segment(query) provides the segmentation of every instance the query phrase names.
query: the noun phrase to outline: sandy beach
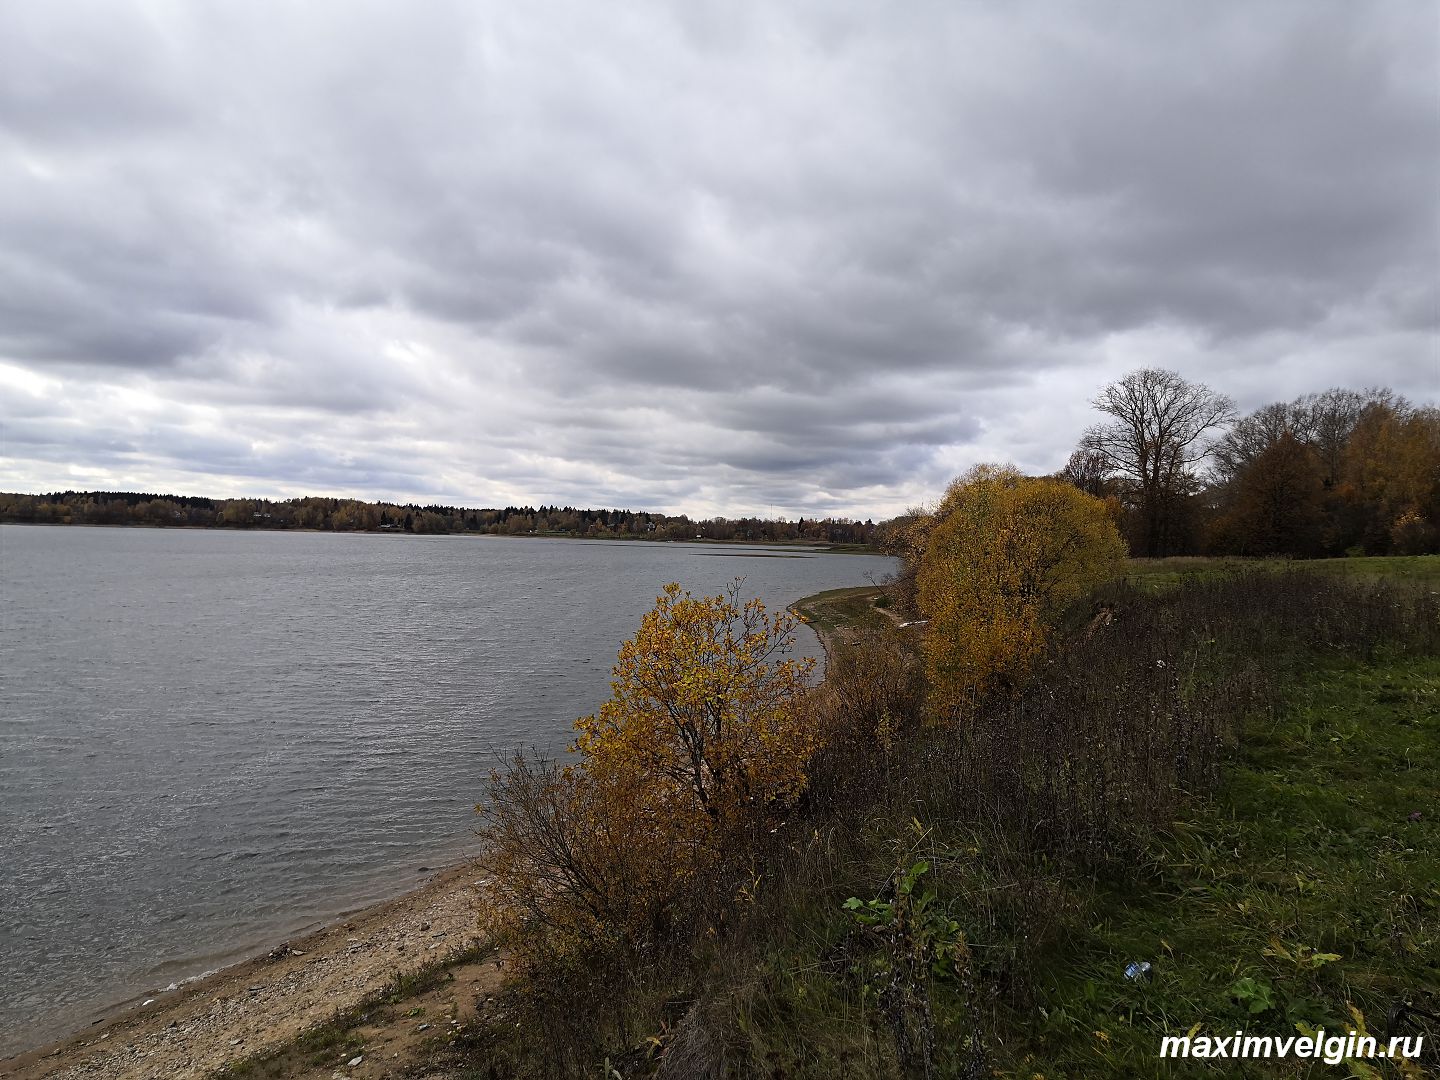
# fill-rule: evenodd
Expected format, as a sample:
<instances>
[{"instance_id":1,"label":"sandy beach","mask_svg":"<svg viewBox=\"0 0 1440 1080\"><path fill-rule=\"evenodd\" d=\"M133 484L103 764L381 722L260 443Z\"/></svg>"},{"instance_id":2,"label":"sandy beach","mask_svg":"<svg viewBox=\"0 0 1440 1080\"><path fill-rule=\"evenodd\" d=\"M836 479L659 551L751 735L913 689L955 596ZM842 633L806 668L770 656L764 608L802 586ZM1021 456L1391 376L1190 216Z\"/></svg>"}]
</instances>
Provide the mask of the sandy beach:
<instances>
[{"instance_id":1,"label":"sandy beach","mask_svg":"<svg viewBox=\"0 0 1440 1080\"><path fill-rule=\"evenodd\" d=\"M67 1039L0 1061L0 1078L26 1080L44 1077L104 1080L206 1077L226 1065L279 1049L305 1030L383 990L399 974L408 974L479 944L478 909L481 881L473 867L463 863L438 873L418 889L352 915L304 937L277 944L271 951L159 996L151 1003L119 1014ZM353 1067L340 1060L320 1074L362 1078L386 1075L399 1050L375 1046ZM499 965L491 960L471 970L464 986L475 993L499 982Z\"/></svg>"}]
</instances>

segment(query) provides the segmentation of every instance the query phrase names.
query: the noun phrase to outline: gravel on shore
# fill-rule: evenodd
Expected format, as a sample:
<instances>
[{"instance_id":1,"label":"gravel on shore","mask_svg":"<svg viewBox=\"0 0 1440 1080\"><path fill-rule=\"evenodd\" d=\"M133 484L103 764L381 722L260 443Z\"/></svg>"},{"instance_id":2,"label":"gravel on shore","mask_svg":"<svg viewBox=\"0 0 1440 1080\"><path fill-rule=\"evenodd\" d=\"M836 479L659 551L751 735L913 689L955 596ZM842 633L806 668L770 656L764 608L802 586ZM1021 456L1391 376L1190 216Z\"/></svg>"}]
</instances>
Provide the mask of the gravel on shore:
<instances>
[{"instance_id":1,"label":"gravel on shore","mask_svg":"<svg viewBox=\"0 0 1440 1080\"><path fill-rule=\"evenodd\" d=\"M472 866L460 865L442 872L413 892L364 910L301 939L287 942L265 954L184 986L67 1039L0 1062L0 1076L8 1080L115 1080L207 1077L228 1063L280 1048L305 1031L383 989L399 973L410 973L478 944L482 881Z\"/></svg>"}]
</instances>

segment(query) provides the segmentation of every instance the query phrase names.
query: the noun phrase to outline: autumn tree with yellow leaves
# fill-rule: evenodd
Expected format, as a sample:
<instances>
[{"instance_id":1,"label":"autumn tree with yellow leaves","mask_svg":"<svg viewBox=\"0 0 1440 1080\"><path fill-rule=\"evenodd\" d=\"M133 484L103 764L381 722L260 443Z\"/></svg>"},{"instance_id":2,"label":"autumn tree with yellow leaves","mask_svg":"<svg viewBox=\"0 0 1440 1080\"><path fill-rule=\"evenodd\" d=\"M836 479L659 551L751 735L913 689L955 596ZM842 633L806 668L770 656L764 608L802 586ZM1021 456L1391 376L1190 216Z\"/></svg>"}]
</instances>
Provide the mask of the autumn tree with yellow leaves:
<instances>
[{"instance_id":1,"label":"autumn tree with yellow leaves","mask_svg":"<svg viewBox=\"0 0 1440 1080\"><path fill-rule=\"evenodd\" d=\"M804 784L804 765L815 748L813 729L803 721L803 702L814 661L785 658L795 625L792 615L770 616L759 599L740 603L738 582L727 595L698 598L668 584L634 637L623 645L612 678L612 695L595 714L577 720L577 749L585 756L586 768L595 777L638 777L674 796L673 812L692 820L695 831L745 823L774 803L793 799Z\"/></svg>"},{"instance_id":2,"label":"autumn tree with yellow leaves","mask_svg":"<svg viewBox=\"0 0 1440 1080\"><path fill-rule=\"evenodd\" d=\"M918 572L918 605L929 621L922 646L936 712L952 716L974 705L986 691L1016 684L1045 646L1061 611L1117 572L1127 551L1105 502L1054 478L1029 478L1009 466L981 465L956 480L948 490L929 534Z\"/></svg>"},{"instance_id":3,"label":"autumn tree with yellow leaves","mask_svg":"<svg viewBox=\"0 0 1440 1080\"><path fill-rule=\"evenodd\" d=\"M486 818L482 859L492 874L492 895L501 920L539 924L560 932L557 940L577 945L590 938L642 938L654 930L691 879L735 854L744 835L792 802L804 787L806 764L818 743L807 713L812 661L788 657L795 621L789 614L771 616L759 600L741 601L738 581L725 595L698 597L668 584L634 637L623 645L613 672L611 696L595 714L578 719L570 763L552 766L520 760L492 776L489 800L477 808Z\"/></svg>"}]
</instances>

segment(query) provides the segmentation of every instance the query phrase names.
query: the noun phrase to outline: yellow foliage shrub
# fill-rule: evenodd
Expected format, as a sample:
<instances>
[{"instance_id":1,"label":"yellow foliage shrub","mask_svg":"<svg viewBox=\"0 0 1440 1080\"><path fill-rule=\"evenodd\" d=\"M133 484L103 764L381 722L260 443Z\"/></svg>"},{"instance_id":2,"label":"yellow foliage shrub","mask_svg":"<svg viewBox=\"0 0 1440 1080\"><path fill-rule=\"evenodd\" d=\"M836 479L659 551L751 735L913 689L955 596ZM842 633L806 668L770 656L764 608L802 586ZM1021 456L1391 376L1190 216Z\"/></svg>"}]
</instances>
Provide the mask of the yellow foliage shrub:
<instances>
[{"instance_id":1,"label":"yellow foliage shrub","mask_svg":"<svg viewBox=\"0 0 1440 1080\"><path fill-rule=\"evenodd\" d=\"M633 639L625 643L613 670L612 695L595 714L576 720L575 761L562 768L520 761L491 777L490 800L477 808L486 818L480 859L492 876L493 905L500 923L548 927L553 949L604 939L636 941L651 932L696 874L726 858L736 837L794 799L805 785L805 765L819 742L808 709L810 662L785 657L795 623L791 615L770 616L759 601L740 604L737 584L728 595L698 598L668 584Z\"/></svg>"},{"instance_id":2,"label":"yellow foliage shrub","mask_svg":"<svg viewBox=\"0 0 1440 1080\"><path fill-rule=\"evenodd\" d=\"M952 715L974 705L985 691L1016 684L1045 646L1059 612L1118 571L1126 550L1105 503L1069 484L1052 478L1027 478L1011 467L980 465L955 481L947 492L926 545L918 576L919 609L930 619L922 646L935 707L943 715Z\"/></svg>"},{"instance_id":3,"label":"yellow foliage shrub","mask_svg":"<svg viewBox=\"0 0 1440 1080\"><path fill-rule=\"evenodd\" d=\"M670 583L644 618L637 634L622 647L612 676L612 695L595 714L577 720L577 748L585 757L585 769L595 778L633 777L664 791L673 802L671 812L697 822L704 818L717 827L741 823L775 803L791 800L804 785L804 765L815 748L814 728L805 721L804 699L813 662L781 658L792 640L793 615L769 616L760 600L740 604L736 587L726 596L696 598Z\"/></svg>"}]
</instances>

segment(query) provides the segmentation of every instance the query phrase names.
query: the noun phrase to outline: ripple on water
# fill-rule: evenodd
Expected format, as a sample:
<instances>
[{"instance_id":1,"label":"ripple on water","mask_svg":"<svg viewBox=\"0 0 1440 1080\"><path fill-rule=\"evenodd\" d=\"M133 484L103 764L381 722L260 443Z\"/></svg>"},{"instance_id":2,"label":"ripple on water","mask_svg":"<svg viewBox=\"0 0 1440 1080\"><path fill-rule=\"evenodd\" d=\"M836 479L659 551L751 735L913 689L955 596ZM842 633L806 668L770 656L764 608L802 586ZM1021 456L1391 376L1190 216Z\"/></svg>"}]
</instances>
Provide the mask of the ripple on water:
<instances>
[{"instance_id":1,"label":"ripple on water","mask_svg":"<svg viewBox=\"0 0 1440 1080\"><path fill-rule=\"evenodd\" d=\"M738 575L773 608L822 589L857 584L889 571L889 560L850 555L807 559L701 558L688 546L541 541L0 526L0 656L0 833L7 837L0 886L0 949L6 957L6 988L0 1007L0 1054L86 1024L96 1011L262 949L290 934L419 883L418 866L435 866L473 841L473 802L497 756L517 748L562 749L574 717L592 711L607 693L610 661L666 580L712 594Z\"/></svg>"}]
</instances>

